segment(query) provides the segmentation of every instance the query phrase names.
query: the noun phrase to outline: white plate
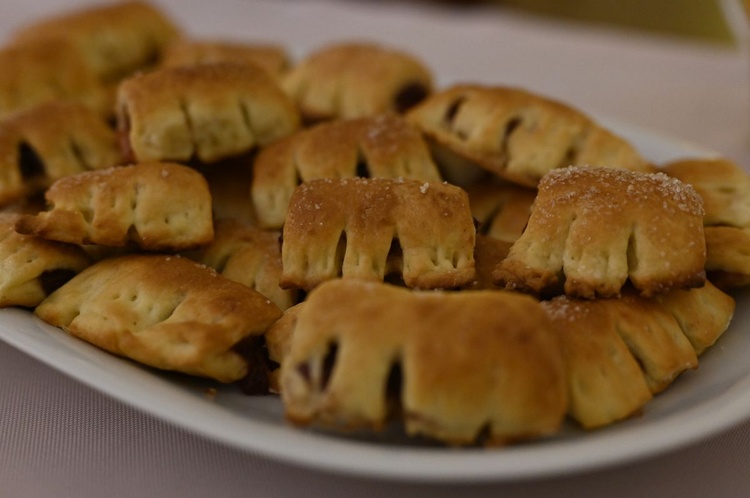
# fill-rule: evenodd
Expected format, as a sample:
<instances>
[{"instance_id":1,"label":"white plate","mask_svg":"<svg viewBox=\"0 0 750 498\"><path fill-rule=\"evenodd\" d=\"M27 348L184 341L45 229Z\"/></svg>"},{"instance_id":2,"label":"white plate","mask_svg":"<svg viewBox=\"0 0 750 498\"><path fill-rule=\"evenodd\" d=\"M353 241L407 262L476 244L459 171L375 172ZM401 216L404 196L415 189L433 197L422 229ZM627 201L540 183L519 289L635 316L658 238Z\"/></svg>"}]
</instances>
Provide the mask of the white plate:
<instances>
[{"instance_id":1,"label":"white plate","mask_svg":"<svg viewBox=\"0 0 750 498\"><path fill-rule=\"evenodd\" d=\"M210 383L155 371L105 353L39 321L27 312L15 309L0 310L0 338L62 372L98 390L144 411L217 441L290 463L352 474L395 479L441 481L497 481L571 473L629 461L675 449L720 431L750 417L750 321L749 292L738 296L737 313L730 328L715 346L701 357L699 370L688 372L646 406L643 416L594 432L585 433L571 426L556 438L500 449L449 449L421 442L410 442L396 427L382 435L354 434L347 437L294 428L284 423L281 402L274 396L249 397L230 387L220 388L214 397L208 394ZM686 156L706 155L711 153L692 145L658 136L644 130L606 121L614 130L632 140L649 159L660 162Z\"/></svg>"}]
</instances>

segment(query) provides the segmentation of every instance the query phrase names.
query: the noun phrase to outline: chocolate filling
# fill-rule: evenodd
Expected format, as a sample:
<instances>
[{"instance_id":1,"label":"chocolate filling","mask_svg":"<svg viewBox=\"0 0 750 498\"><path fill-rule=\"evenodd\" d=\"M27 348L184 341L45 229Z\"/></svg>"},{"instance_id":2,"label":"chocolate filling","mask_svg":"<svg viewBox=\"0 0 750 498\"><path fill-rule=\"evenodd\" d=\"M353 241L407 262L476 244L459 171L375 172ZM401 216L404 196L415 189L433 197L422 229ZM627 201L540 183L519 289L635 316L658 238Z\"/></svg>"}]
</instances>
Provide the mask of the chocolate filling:
<instances>
[{"instance_id":1,"label":"chocolate filling","mask_svg":"<svg viewBox=\"0 0 750 498\"><path fill-rule=\"evenodd\" d=\"M368 178L370 177L370 173L367 162L364 160L359 160L356 165L356 175L357 177Z\"/></svg>"},{"instance_id":2,"label":"chocolate filling","mask_svg":"<svg viewBox=\"0 0 750 498\"><path fill-rule=\"evenodd\" d=\"M45 294L48 295L55 291L71 279L78 273L73 270L69 269L55 269L42 272L39 276L38 280Z\"/></svg>"},{"instance_id":3,"label":"chocolate filling","mask_svg":"<svg viewBox=\"0 0 750 498\"><path fill-rule=\"evenodd\" d=\"M44 175L45 171L44 163L34 149L30 145L25 142L21 142L18 146L19 163L19 167L22 178L25 181Z\"/></svg>"},{"instance_id":4,"label":"chocolate filling","mask_svg":"<svg viewBox=\"0 0 750 498\"><path fill-rule=\"evenodd\" d=\"M246 360L248 367L248 373L241 379L237 383L244 394L251 395L264 395L269 393L269 376L271 371L279 367L279 364L269 359L264 336L250 336L245 338L235 345L232 349Z\"/></svg>"},{"instance_id":5,"label":"chocolate filling","mask_svg":"<svg viewBox=\"0 0 750 498\"><path fill-rule=\"evenodd\" d=\"M428 91L424 85L416 82L412 82L401 88L394 98L394 107L397 112L402 113L415 106L427 97Z\"/></svg>"},{"instance_id":6,"label":"chocolate filling","mask_svg":"<svg viewBox=\"0 0 750 498\"><path fill-rule=\"evenodd\" d=\"M331 342L328 347L326 354L323 360L321 380L320 390L322 391L326 389L330 380L336 361L338 350L338 344L335 342Z\"/></svg>"}]
</instances>

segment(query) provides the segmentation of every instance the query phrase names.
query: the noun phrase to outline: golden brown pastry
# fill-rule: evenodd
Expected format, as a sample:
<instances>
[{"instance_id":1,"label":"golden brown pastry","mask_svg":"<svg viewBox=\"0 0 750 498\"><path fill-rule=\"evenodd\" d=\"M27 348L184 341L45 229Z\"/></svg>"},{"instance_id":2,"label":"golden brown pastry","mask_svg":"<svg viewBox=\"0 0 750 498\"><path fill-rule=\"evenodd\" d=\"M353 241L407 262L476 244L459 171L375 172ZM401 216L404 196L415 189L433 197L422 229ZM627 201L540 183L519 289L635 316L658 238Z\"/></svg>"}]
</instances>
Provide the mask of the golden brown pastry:
<instances>
[{"instance_id":1,"label":"golden brown pastry","mask_svg":"<svg viewBox=\"0 0 750 498\"><path fill-rule=\"evenodd\" d=\"M511 243L515 242L521 235L528 221L533 203L536 197L536 191L508 183L499 184L485 183L479 183L466 188L469 198L473 216L479 222L479 231L489 237Z\"/></svg>"},{"instance_id":2,"label":"golden brown pastry","mask_svg":"<svg viewBox=\"0 0 750 498\"><path fill-rule=\"evenodd\" d=\"M120 164L122 159L115 134L103 117L80 103L61 101L51 101L15 114L0 123L0 204L5 204L35 193L46 188L57 179L84 171L105 168Z\"/></svg>"},{"instance_id":3,"label":"golden brown pastry","mask_svg":"<svg viewBox=\"0 0 750 498\"><path fill-rule=\"evenodd\" d=\"M740 166L726 158L693 158L670 162L664 165L663 170L667 174L691 185L702 198L705 210L704 226L717 226L750 227L750 176Z\"/></svg>"},{"instance_id":4,"label":"golden brown pastry","mask_svg":"<svg viewBox=\"0 0 750 498\"><path fill-rule=\"evenodd\" d=\"M179 36L179 28L153 5L142 1L122 1L103 5L89 7L49 16L24 27L15 34L14 38L19 41L40 40L49 40L55 42L62 40L72 43L76 49L80 58L102 81L113 82L137 70L153 65L159 58L162 51Z\"/></svg>"},{"instance_id":5,"label":"golden brown pastry","mask_svg":"<svg viewBox=\"0 0 750 498\"><path fill-rule=\"evenodd\" d=\"M304 307L305 303L301 302L285 310L282 317L269 327L265 334L265 341L268 358L271 368L270 377L270 390L277 393L281 393L281 382L280 378L281 372L281 365L290 351L297 319L300 311Z\"/></svg>"},{"instance_id":6,"label":"golden brown pastry","mask_svg":"<svg viewBox=\"0 0 750 498\"><path fill-rule=\"evenodd\" d=\"M354 118L390 112L403 113L432 92L432 74L416 57L402 51L371 43L346 42L326 46L308 56L290 69L283 79L283 87L298 105L304 120L310 122L335 118Z\"/></svg>"},{"instance_id":7,"label":"golden brown pastry","mask_svg":"<svg viewBox=\"0 0 750 498\"><path fill-rule=\"evenodd\" d=\"M566 366L570 403L569 414L585 428L590 429L613 423L638 413L653 395L665 389L681 372L698 367L697 356L726 330L734 309L734 300L708 283L699 289L673 291L652 300L629 293L618 299L579 300L561 296L541 304L552 320L559 337Z\"/></svg>"},{"instance_id":8,"label":"golden brown pastry","mask_svg":"<svg viewBox=\"0 0 750 498\"><path fill-rule=\"evenodd\" d=\"M209 268L179 256L159 255L133 255L104 260L91 266L64 285L42 302L34 311L39 318L107 351L156 368L212 378L222 382L232 382L241 379L257 366L249 364L237 348L246 347L252 338L260 338L267 328L282 315L280 310L259 293L219 275Z\"/></svg>"},{"instance_id":9,"label":"golden brown pastry","mask_svg":"<svg viewBox=\"0 0 750 498\"><path fill-rule=\"evenodd\" d=\"M544 312L533 298L503 291L447 292L412 291L382 283L341 279L325 283L311 292L296 318L290 350L282 365L281 388L286 417L296 423L329 425L340 428L382 428L390 418L402 419L408 434L428 436L451 444L472 444L478 440L491 446L553 434L559 429L566 407L565 375L557 341Z\"/></svg>"},{"instance_id":10,"label":"golden brown pastry","mask_svg":"<svg viewBox=\"0 0 750 498\"><path fill-rule=\"evenodd\" d=\"M331 178L371 177L416 179L428 182L441 182L441 177L419 132L399 116L380 115L371 117L331 121L300 131L261 150L254 163L251 193L261 225L271 228L280 228L283 224L293 191L298 184L316 179Z\"/></svg>"},{"instance_id":11,"label":"golden brown pastry","mask_svg":"<svg viewBox=\"0 0 750 498\"><path fill-rule=\"evenodd\" d=\"M669 175L691 184L702 198L705 206L705 214L704 219L707 257L705 266L709 279L723 290L750 285L750 205L750 176L737 164L725 158L695 158L671 162L664 166L664 171Z\"/></svg>"},{"instance_id":12,"label":"golden brown pastry","mask_svg":"<svg viewBox=\"0 0 750 498\"><path fill-rule=\"evenodd\" d=\"M512 245L512 243L477 233L474 250L475 270L475 279L462 288L475 290L490 289L500 289L494 282L493 273L498 264L506 258Z\"/></svg>"},{"instance_id":13,"label":"golden brown pastry","mask_svg":"<svg viewBox=\"0 0 750 498\"><path fill-rule=\"evenodd\" d=\"M338 180L315 180L297 187L292 198L283 233L281 286L285 288L295 287L309 290L324 281L341 276L381 281L392 272L400 276L409 288L455 288L471 282L475 275L473 251L475 239L475 231L466 192L450 184L421 182L416 180L368 179L354 178Z\"/></svg>"},{"instance_id":14,"label":"golden brown pastry","mask_svg":"<svg viewBox=\"0 0 750 498\"><path fill-rule=\"evenodd\" d=\"M244 153L295 131L299 125L299 116L292 102L263 70L246 65L216 64L205 64L197 66L166 68L132 77L119 86L117 102L118 126L125 146L134 159L141 161L155 160L188 161L196 159L206 164Z\"/></svg>"},{"instance_id":15,"label":"golden brown pastry","mask_svg":"<svg viewBox=\"0 0 750 498\"><path fill-rule=\"evenodd\" d=\"M526 230L512 246L508 257L499 265L494 274L496 283L520 290L543 294L559 292L562 284L567 295L587 298L617 296L628 278L643 296L649 296L672 289L701 286L705 281L704 265L706 258L702 201L692 187L662 173L653 174L606 168L571 167L551 171L540 181L538 193Z\"/></svg>"},{"instance_id":16,"label":"golden brown pastry","mask_svg":"<svg viewBox=\"0 0 750 498\"><path fill-rule=\"evenodd\" d=\"M54 183L44 195L51 209L34 216L21 216L15 230L25 234L32 234L48 239L79 244L97 244L120 247L132 244L147 250L183 250L207 244L213 240L213 225L211 213L211 197L205 179L193 169L173 163L143 163L136 165L81 173L63 178Z\"/></svg>"},{"instance_id":17,"label":"golden brown pastry","mask_svg":"<svg viewBox=\"0 0 750 498\"><path fill-rule=\"evenodd\" d=\"M421 129L436 150L437 160L443 168L459 171L451 174L460 177L467 176L462 170L477 166L507 180L533 188L544 175L552 169L574 165L580 166L593 165L649 172L651 168L632 145L603 128L579 111L545 97L516 88L457 85L432 95L408 113L407 118Z\"/></svg>"},{"instance_id":18,"label":"golden brown pastry","mask_svg":"<svg viewBox=\"0 0 750 498\"><path fill-rule=\"evenodd\" d=\"M256 227L234 220L216 220L214 227L215 236L213 242L190 257L213 268L219 273L226 277L256 290L271 300L283 311L294 304L296 297L295 291L280 289L279 282L282 270L280 233L262 230Z\"/></svg>"},{"instance_id":19,"label":"golden brown pastry","mask_svg":"<svg viewBox=\"0 0 750 498\"><path fill-rule=\"evenodd\" d=\"M285 48L281 45L265 43L246 43L216 40L197 40L183 39L169 45L164 51L161 62L161 67L187 66L200 64L225 62L239 64L249 64L259 66L278 79L289 65L289 57Z\"/></svg>"},{"instance_id":20,"label":"golden brown pastry","mask_svg":"<svg viewBox=\"0 0 750 498\"><path fill-rule=\"evenodd\" d=\"M45 240L32 236L17 234L14 227L19 215L1 213L0 218L0 307L15 306L34 307L60 286L89 265L89 260L83 250L78 246Z\"/></svg>"},{"instance_id":21,"label":"golden brown pastry","mask_svg":"<svg viewBox=\"0 0 750 498\"><path fill-rule=\"evenodd\" d=\"M63 42L42 40L10 46L0 49L0 93L0 119L6 118L12 113L25 110L40 104L53 100L69 100L82 103L104 115L111 113L110 105L104 88L90 69L84 64L71 44Z\"/></svg>"}]
</instances>

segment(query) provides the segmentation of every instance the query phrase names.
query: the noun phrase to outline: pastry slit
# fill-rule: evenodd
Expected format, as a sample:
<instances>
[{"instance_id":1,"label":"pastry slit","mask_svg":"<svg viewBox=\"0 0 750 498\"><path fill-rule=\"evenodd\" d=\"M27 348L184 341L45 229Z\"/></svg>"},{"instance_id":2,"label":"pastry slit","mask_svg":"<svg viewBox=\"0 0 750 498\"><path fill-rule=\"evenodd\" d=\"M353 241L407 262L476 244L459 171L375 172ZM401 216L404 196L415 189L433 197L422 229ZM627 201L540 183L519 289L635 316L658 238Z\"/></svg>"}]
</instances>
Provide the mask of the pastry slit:
<instances>
[{"instance_id":1,"label":"pastry slit","mask_svg":"<svg viewBox=\"0 0 750 498\"><path fill-rule=\"evenodd\" d=\"M444 121L446 125L450 128L454 126L455 119L462 105L465 103L466 99L464 96L460 96L450 104L447 109L444 116Z\"/></svg>"},{"instance_id":2,"label":"pastry slit","mask_svg":"<svg viewBox=\"0 0 750 498\"><path fill-rule=\"evenodd\" d=\"M19 168L21 175L24 180L29 180L44 175L45 171L45 167L44 163L36 152L27 142L23 141L18 146Z\"/></svg>"},{"instance_id":3,"label":"pastry slit","mask_svg":"<svg viewBox=\"0 0 750 498\"><path fill-rule=\"evenodd\" d=\"M323 359L321 367L320 386L320 391L325 391L333 374L338 354L338 343L334 340L329 343L326 353Z\"/></svg>"},{"instance_id":4,"label":"pastry slit","mask_svg":"<svg viewBox=\"0 0 750 498\"><path fill-rule=\"evenodd\" d=\"M70 138L69 145L71 153L79 167L83 170L93 169L86 160L85 155L79 145L74 138Z\"/></svg>"}]
</instances>

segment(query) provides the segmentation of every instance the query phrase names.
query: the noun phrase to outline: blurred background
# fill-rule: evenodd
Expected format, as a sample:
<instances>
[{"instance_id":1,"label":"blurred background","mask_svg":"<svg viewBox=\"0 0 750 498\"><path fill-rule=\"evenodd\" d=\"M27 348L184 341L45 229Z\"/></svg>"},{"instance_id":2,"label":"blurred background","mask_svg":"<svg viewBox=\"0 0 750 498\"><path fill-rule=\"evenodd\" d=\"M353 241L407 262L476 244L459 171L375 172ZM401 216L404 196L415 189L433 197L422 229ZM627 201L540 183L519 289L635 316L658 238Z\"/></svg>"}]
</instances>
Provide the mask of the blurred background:
<instances>
[{"instance_id":1,"label":"blurred background","mask_svg":"<svg viewBox=\"0 0 750 498\"><path fill-rule=\"evenodd\" d=\"M443 0L443 2L458 5L499 4L536 15L560 18L578 22L602 24L611 27L631 29L694 39L710 43L725 44L734 44L736 40L734 23L746 22L745 19L728 19L725 14L728 10L736 17L742 17L742 4L750 5L750 0Z\"/></svg>"}]
</instances>

